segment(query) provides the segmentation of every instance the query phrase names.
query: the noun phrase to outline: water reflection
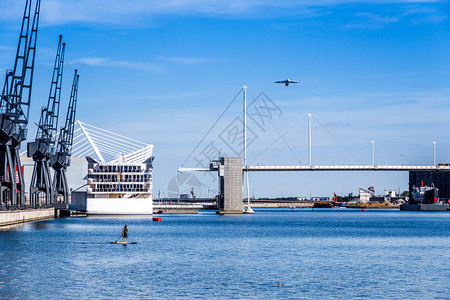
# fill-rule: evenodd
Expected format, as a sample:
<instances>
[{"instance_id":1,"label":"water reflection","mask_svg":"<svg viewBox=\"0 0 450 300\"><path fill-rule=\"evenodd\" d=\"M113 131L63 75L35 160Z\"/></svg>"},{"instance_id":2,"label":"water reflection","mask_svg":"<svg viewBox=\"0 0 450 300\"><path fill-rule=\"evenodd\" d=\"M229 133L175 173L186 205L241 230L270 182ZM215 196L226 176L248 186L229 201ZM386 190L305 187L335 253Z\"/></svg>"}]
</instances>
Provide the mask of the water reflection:
<instances>
[{"instance_id":1,"label":"water reflection","mask_svg":"<svg viewBox=\"0 0 450 300\"><path fill-rule=\"evenodd\" d=\"M33 228L31 229L39 230L43 230L49 228L49 223L45 222L32 222L34 223L30 223L30 226Z\"/></svg>"}]
</instances>

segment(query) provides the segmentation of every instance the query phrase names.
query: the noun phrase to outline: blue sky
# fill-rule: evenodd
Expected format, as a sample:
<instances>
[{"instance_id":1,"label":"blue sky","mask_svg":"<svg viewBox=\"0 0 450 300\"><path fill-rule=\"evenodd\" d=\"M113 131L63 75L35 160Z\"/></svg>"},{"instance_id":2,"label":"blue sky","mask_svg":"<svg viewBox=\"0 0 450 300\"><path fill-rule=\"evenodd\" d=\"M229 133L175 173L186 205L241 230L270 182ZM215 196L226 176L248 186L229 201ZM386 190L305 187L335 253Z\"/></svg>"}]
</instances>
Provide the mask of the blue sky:
<instances>
[{"instance_id":1,"label":"blue sky","mask_svg":"<svg viewBox=\"0 0 450 300\"><path fill-rule=\"evenodd\" d=\"M79 69L80 76L78 120L155 145L154 191L163 195L177 170L244 84L249 88L249 103L263 91L282 112L262 128L250 120L248 125L258 137L249 147L248 164L298 164L307 162L307 113L313 113L312 164L371 164L371 140L375 140L375 164L432 164L432 141L437 140L437 162L450 162L449 122L447 117L450 110L450 42L449 1L393 0L364 1L352 0L304 1L155 1L43 0L29 131L29 138L33 138L40 107L46 104L58 34L62 34L67 44L62 111L66 109L74 67ZM374 185L377 190L407 188L408 173L334 173L255 173L250 175L251 189L256 196L301 196L357 193L357 187ZM4 80L4 70L12 68L21 20L25 1L0 0L0 81ZM220 137L235 119L242 116L242 94L235 102L184 166L193 168L210 142L217 148L230 150ZM197 177L203 184L216 188L217 182L210 175L197 173ZM300 80L301 84L286 87L272 83L285 78ZM280 135L298 124L284 140L272 147ZM259 160L260 154L269 148L269 152Z\"/></svg>"}]
</instances>

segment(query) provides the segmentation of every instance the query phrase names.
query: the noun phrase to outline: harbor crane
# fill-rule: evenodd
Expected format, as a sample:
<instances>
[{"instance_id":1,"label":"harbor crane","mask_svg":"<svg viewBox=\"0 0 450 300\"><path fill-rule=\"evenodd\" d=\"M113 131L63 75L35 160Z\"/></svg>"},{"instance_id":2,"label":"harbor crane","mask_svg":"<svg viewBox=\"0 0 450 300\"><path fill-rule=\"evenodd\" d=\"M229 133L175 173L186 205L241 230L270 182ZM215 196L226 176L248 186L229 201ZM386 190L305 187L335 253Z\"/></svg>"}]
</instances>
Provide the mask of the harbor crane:
<instances>
[{"instance_id":1,"label":"harbor crane","mask_svg":"<svg viewBox=\"0 0 450 300\"><path fill-rule=\"evenodd\" d=\"M0 202L8 207L11 206L19 208L25 206L25 188L23 172L19 154L20 145L22 141L26 140L34 69L37 37L40 9L40 0L36 0L33 16L31 7L33 0L27 0L25 7L13 70L7 70L5 81L1 96L0 107Z\"/></svg>"},{"instance_id":2,"label":"harbor crane","mask_svg":"<svg viewBox=\"0 0 450 300\"><path fill-rule=\"evenodd\" d=\"M51 166L54 170L54 174L52 186L54 197L54 202L58 202L59 196L62 196L62 203L68 203L69 195L69 191L66 173L67 168L70 164L70 160L73 142L73 138L78 92L79 75L77 70L75 70L69 103L64 127L60 130L55 154L51 156L50 163Z\"/></svg>"},{"instance_id":3,"label":"harbor crane","mask_svg":"<svg viewBox=\"0 0 450 300\"><path fill-rule=\"evenodd\" d=\"M52 154L55 150L55 137L58 127L58 119L60 103L63 70L65 47L65 43L62 43L62 36L60 34L53 71L52 79L47 106L42 108L35 141L27 143L27 151L28 157L32 157L34 162L34 166L30 186L30 204L34 207L38 207L41 205L39 196L42 192L45 196L45 204L48 205L53 202L54 195L52 185L49 162Z\"/></svg>"}]
</instances>

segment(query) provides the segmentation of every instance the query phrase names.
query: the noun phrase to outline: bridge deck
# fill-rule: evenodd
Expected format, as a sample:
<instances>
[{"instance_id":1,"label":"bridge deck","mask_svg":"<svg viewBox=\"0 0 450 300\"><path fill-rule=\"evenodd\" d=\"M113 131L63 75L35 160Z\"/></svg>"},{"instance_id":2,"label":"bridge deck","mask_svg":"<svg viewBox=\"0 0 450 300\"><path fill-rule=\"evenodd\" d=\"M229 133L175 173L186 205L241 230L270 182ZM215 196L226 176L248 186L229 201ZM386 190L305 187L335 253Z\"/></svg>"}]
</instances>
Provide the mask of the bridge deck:
<instances>
[{"instance_id":1,"label":"bridge deck","mask_svg":"<svg viewBox=\"0 0 450 300\"><path fill-rule=\"evenodd\" d=\"M437 171L450 172L450 165L440 165L436 166L418 165L318 165L312 166L296 165L274 166L267 166L259 165L257 166L249 166L243 167L243 171ZM208 168L179 168L179 172L188 171L218 171L218 167L214 166L212 169Z\"/></svg>"},{"instance_id":2,"label":"bridge deck","mask_svg":"<svg viewBox=\"0 0 450 300\"><path fill-rule=\"evenodd\" d=\"M249 171L445 171L450 172L450 166L433 166L401 165L328 165L306 166L299 165L297 166L250 166L244 167L244 170Z\"/></svg>"}]
</instances>

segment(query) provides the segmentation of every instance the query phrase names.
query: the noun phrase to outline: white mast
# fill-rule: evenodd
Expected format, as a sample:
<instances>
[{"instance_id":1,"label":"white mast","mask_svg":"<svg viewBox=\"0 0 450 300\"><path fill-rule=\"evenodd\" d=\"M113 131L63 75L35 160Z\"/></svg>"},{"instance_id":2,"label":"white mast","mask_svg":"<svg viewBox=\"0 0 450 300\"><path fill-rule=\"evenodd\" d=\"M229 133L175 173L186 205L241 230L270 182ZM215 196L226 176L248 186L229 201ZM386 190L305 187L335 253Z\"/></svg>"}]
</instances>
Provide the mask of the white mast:
<instances>
[{"instance_id":1,"label":"white mast","mask_svg":"<svg viewBox=\"0 0 450 300\"><path fill-rule=\"evenodd\" d=\"M247 92L247 88L244 84L243 88L244 92L243 115L243 140L244 154L244 158L243 163L245 168L247 165L247 103L246 96ZM250 206L249 191L249 183L248 172L244 171L246 176L246 182L247 202L247 208L245 212L246 213L254 213Z\"/></svg>"},{"instance_id":2,"label":"white mast","mask_svg":"<svg viewBox=\"0 0 450 300\"><path fill-rule=\"evenodd\" d=\"M247 121L246 102L246 96L247 88L244 84L243 88L244 92L243 113L243 135L244 159L243 164L244 162L244 166L246 166L247 152Z\"/></svg>"},{"instance_id":3,"label":"white mast","mask_svg":"<svg viewBox=\"0 0 450 300\"><path fill-rule=\"evenodd\" d=\"M311 120L312 114L310 113L308 113L308 146L308 166L311 167Z\"/></svg>"}]
</instances>

